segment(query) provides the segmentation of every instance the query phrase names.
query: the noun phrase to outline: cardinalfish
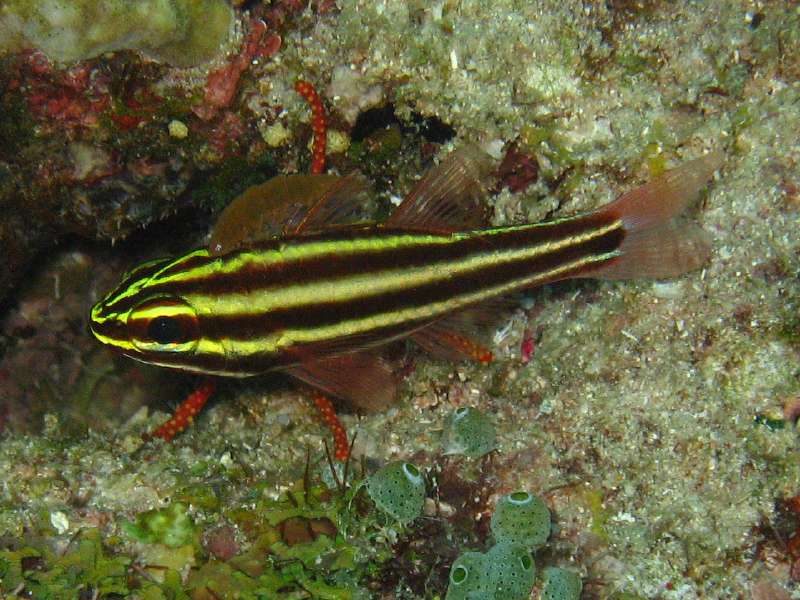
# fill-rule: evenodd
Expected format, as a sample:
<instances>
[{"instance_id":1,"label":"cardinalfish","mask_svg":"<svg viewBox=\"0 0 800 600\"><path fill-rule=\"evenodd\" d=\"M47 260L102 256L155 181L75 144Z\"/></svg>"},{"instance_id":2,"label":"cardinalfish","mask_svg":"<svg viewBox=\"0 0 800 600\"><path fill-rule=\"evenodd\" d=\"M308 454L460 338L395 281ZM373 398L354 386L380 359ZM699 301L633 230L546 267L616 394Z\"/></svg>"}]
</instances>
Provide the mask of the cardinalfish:
<instances>
[{"instance_id":1,"label":"cardinalfish","mask_svg":"<svg viewBox=\"0 0 800 600\"><path fill-rule=\"evenodd\" d=\"M178 257L148 261L126 274L119 286L94 306L90 316L91 330L98 340L141 362L209 375L244 377L282 371L361 410L377 410L392 404L396 396L397 380L378 349L394 340L409 339L439 356L491 361L491 351L475 337L477 331L496 320L506 298L523 290L569 278L671 278L701 266L709 256L709 245L700 226L677 219L722 162L720 153L707 154L668 172L589 213L537 223L490 227L483 202L484 182L491 167L489 158L474 146L453 152L423 177L383 223L364 219L368 186L362 176L302 175L280 176L246 191L223 211L207 245Z\"/></svg>"}]
</instances>

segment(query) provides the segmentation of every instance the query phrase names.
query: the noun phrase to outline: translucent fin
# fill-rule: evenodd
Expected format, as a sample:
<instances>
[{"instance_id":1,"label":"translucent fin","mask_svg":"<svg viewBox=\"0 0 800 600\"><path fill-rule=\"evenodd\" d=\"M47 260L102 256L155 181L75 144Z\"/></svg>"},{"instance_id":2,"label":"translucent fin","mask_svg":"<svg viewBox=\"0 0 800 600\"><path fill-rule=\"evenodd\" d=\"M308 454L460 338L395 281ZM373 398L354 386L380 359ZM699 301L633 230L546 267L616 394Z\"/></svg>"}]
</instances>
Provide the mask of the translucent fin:
<instances>
[{"instance_id":1,"label":"translucent fin","mask_svg":"<svg viewBox=\"0 0 800 600\"><path fill-rule=\"evenodd\" d=\"M654 279L671 278L696 269L706 263L711 253L707 234L696 224L674 221L660 227L636 231L628 233L620 248L621 256L595 271L581 276L608 279L652 278Z\"/></svg>"},{"instance_id":2,"label":"translucent fin","mask_svg":"<svg viewBox=\"0 0 800 600\"><path fill-rule=\"evenodd\" d=\"M625 194L607 206L600 208L598 212L623 221L625 229L625 238L620 247L620 256L590 271L577 276L612 279L647 278L667 278L674 277L702 266L710 256L710 246L708 236L697 225L676 219L721 165L723 157L722 153L712 153L683 165L644 185Z\"/></svg>"},{"instance_id":3,"label":"translucent fin","mask_svg":"<svg viewBox=\"0 0 800 600\"><path fill-rule=\"evenodd\" d=\"M519 294L513 294L482 302L476 306L457 312L442 319L411 334L411 339L434 356L452 361L471 360L486 364L494 360L489 345L494 330L500 322L507 318L509 313L519 305Z\"/></svg>"},{"instance_id":4,"label":"translucent fin","mask_svg":"<svg viewBox=\"0 0 800 600\"><path fill-rule=\"evenodd\" d=\"M343 335L322 341L315 341L304 347L297 347L285 350L298 362L315 361L320 357L330 357L354 353L366 353L375 352L375 348L385 345L390 342L407 337L413 332L430 324L428 323L409 325L399 325L389 333L385 332L369 331L347 335Z\"/></svg>"},{"instance_id":5,"label":"translucent fin","mask_svg":"<svg viewBox=\"0 0 800 600\"><path fill-rule=\"evenodd\" d=\"M466 336L481 339L492 335L491 331L507 318L509 314L519 306L522 295L518 293L513 293L482 301L478 304L452 314L437 323Z\"/></svg>"},{"instance_id":6,"label":"translucent fin","mask_svg":"<svg viewBox=\"0 0 800 600\"><path fill-rule=\"evenodd\" d=\"M222 212L213 230L209 244L209 252L213 255L222 255L241 247L288 232L295 233L328 224L342 222L360 209L364 203L363 194L368 187L363 177L357 172L344 178L332 175L297 175L277 176L264 183L250 188L230 203Z\"/></svg>"},{"instance_id":7,"label":"translucent fin","mask_svg":"<svg viewBox=\"0 0 800 600\"><path fill-rule=\"evenodd\" d=\"M668 171L651 181L622 195L615 201L600 209L601 212L610 214L622 219L627 230L635 231L663 225L682 213L721 165L724 157L721 152L713 152Z\"/></svg>"},{"instance_id":8,"label":"translucent fin","mask_svg":"<svg viewBox=\"0 0 800 600\"><path fill-rule=\"evenodd\" d=\"M493 359L492 352L482 344L465 335L456 332L438 324L434 324L416 332L411 335L412 340L435 357L453 361L463 360L467 359L485 364L491 363Z\"/></svg>"},{"instance_id":9,"label":"translucent fin","mask_svg":"<svg viewBox=\"0 0 800 600\"><path fill-rule=\"evenodd\" d=\"M429 230L443 232L484 227L488 222L488 211L483 201L485 190L482 181L491 169L491 158L476 146L466 146L450 154L437 166L431 169L415 186L386 222L386 226L422 230Z\"/></svg>"},{"instance_id":10,"label":"translucent fin","mask_svg":"<svg viewBox=\"0 0 800 600\"><path fill-rule=\"evenodd\" d=\"M338 179L319 199L307 212L292 230L287 228L285 233L295 235L306 232L317 231L329 226L363 221L366 217L366 207L371 187L367 179L359 172L354 172L346 176Z\"/></svg>"},{"instance_id":11,"label":"translucent fin","mask_svg":"<svg viewBox=\"0 0 800 600\"><path fill-rule=\"evenodd\" d=\"M397 381L387 362L381 357L364 352L346 354L331 358L305 361L298 365L285 369L289 374L314 387L328 394L346 401L358 409L367 412L383 411L395 402L397 395Z\"/></svg>"}]
</instances>

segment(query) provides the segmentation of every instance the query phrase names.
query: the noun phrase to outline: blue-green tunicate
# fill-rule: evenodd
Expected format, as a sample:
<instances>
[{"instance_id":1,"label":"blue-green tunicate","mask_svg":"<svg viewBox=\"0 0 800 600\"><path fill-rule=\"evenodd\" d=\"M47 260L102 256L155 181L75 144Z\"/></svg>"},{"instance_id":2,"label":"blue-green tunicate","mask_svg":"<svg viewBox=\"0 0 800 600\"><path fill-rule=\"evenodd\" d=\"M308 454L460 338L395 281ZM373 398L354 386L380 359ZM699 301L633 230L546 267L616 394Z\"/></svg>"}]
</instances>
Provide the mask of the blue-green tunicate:
<instances>
[{"instance_id":1,"label":"blue-green tunicate","mask_svg":"<svg viewBox=\"0 0 800 600\"><path fill-rule=\"evenodd\" d=\"M418 469L413 464L405 462L395 462L387 465L377 471L368 478L367 485L368 494L379 509L385 512L403 524L409 523L418 517L421 513L423 508L425 495L425 485L424 480Z\"/></svg>"},{"instance_id":2,"label":"blue-green tunicate","mask_svg":"<svg viewBox=\"0 0 800 600\"><path fill-rule=\"evenodd\" d=\"M484 554L477 552L467 552L458 557L451 567L449 584L445 600L525 600L529 597L535 578L536 568L529 550L517 544L501 543L494 546Z\"/></svg>"},{"instance_id":3,"label":"blue-green tunicate","mask_svg":"<svg viewBox=\"0 0 800 600\"><path fill-rule=\"evenodd\" d=\"M484 554L477 552L466 552L455 560L450 570L449 583L445 600L464 600L476 598L476 594L486 592L481 588L484 584Z\"/></svg>"},{"instance_id":4,"label":"blue-green tunicate","mask_svg":"<svg viewBox=\"0 0 800 600\"><path fill-rule=\"evenodd\" d=\"M541 499L525 491L518 491L504 496L499 500L492 516L490 526L495 539L499 543L506 542L521 545L531 549L538 548L545 543L550 533L550 511Z\"/></svg>"},{"instance_id":5,"label":"blue-green tunicate","mask_svg":"<svg viewBox=\"0 0 800 600\"><path fill-rule=\"evenodd\" d=\"M495 428L491 420L479 410L471 407L462 407L455 410L453 414L449 416L446 422L442 442L444 454L463 454L470 457L480 457L490 452L496 448L496 435Z\"/></svg>"},{"instance_id":6,"label":"blue-green tunicate","mask_svg":"<svg viewBox=\"0 0 800 600\"><path fill-rule=\"evenodd\" d=\"M582 583L580 577L573 572L565 569L554 567L548 567L543 570L543 579L542 590L539 597L540 600L579 600L582 588Z\"/></svg>"},{"instance_id":7,"label":"blue-green tunicate","mask_svg":"<svg viewBox=\"0 0 800 600\"><path fill-rule=\"evenodd\" d=\"M497 600L526 600L529 596L534 583L536 571L532 556L527 548L517 544L502 542L492 547L486 554L484 558L485 574L485 588L489 593L491 597Z\"/></svg>"}]
</instances>

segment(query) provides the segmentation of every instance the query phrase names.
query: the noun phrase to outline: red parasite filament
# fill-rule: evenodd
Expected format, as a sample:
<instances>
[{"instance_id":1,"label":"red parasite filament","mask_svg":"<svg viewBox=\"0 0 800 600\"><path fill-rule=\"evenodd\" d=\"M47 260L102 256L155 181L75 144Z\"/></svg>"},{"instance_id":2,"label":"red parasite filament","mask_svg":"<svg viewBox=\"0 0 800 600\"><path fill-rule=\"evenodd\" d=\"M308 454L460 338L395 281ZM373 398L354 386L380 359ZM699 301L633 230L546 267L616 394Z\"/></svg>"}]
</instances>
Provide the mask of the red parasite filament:
<instances>
[{"instance_id":1,"label":"red parasite filament","mask_svg":"<svg viewBox=\"0 0 800 600\"><path fill-rule=\"evenodd\" d=\"M194 417L200 412L215 390L216 386L214 380L209 379L204 382L180 404L171 418L152 433L152 437L158 437L168 442L172 440L176 435L186 429L192 422Z\"/></svg>"},{"instance_id":2,"label":"red parasite filament","mask_svg":"<svg viewBox=\"0 0 800 600\"><path fill-rule=\"evenodd\" d=\"M330 400L325 396L319 393L315 393L313 400L321 414L324 421L333 434L334 442L334 459L344 462L348 459L349 453L349 446L346 431L337 416L334 408Z\"/></svg>"},{"instance_id":3,"label":"red parasite filament","mask_svg":"<svg viewBox=\"0 0 800 600\"><path fill-rule=\"evenodd\" d=\"M321 174L325 172L326 150L326 140L327 124L324 107L321 99L311 83L303 80L298 80L295 85L295 90L306 100L310 107L312 112L312 128L314 135L312 150L312 161L310 170L311 174Z\"/></svg>"}]
</instances>

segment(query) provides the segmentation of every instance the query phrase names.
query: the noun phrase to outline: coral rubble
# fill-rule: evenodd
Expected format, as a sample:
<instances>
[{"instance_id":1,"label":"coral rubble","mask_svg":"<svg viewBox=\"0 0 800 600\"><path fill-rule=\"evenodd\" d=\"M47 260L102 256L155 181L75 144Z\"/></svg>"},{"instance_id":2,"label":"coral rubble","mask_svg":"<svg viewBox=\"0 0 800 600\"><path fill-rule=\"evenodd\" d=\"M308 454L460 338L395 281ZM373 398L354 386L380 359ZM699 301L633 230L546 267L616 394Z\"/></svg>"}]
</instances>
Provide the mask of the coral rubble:
<instances>
[{"instance_id":1,"label":"coral rubble","mask_svg":"<svg viewBox=\"0 0 800 600\"><path fill-rule=\"evenodd\" d=\"M66 63L97 57L105 53L121 50L137 50L151 58L178 66L190 66L209 61L217 56L231 31L233 22L232 11L223 0L140 0L132 3L122 0L48 0L40 2L30 2L26 0L7 0L0 8L0 53L27 48L39 49L54 61Z\"/></svg>"}]
</instances>

